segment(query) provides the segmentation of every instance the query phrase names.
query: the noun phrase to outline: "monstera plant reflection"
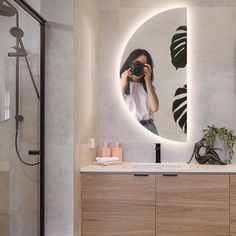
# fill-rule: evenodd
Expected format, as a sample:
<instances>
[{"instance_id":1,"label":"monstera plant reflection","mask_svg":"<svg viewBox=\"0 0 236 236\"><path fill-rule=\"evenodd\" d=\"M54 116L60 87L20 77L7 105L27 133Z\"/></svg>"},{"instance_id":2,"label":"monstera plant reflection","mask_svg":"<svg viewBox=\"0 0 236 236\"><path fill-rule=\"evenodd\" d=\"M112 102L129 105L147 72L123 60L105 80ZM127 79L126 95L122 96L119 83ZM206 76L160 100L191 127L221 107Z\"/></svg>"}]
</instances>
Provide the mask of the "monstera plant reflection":
<instances>
[{"instance_id":1,"label":"monstera plant reflection","mask_svg":"<svg viewBox=\"0 0 236 236\"><path fill-rule=\"evenodd\" d=\"M178 27L172 39L172 42L170 47L172 63L175 66L176 70L180 68L184 68L186 66L187 62L187 26L181 26L179 27ZM185 84L182 88L178 88L175 93L174 97L176 98L173 103L172 108L173 115L175 121L186 134L187 132L187 85Z\"/></svg>"}]
</instances>

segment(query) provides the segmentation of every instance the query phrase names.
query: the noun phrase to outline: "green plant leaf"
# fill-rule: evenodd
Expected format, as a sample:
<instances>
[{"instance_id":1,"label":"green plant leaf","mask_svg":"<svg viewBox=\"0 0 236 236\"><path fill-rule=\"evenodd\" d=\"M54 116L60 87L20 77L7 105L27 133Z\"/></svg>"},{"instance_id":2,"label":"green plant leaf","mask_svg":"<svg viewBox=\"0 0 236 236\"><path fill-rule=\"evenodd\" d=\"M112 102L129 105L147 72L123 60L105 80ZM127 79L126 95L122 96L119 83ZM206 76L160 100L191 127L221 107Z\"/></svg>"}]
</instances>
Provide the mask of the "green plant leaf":
<instances>
[{"instance_id":1,"label":"green plant leaf","mask_svg":"<svg viewBox=\"0 0 236 236\"><path fill-rule=\"evenodd\" d=\"M171 60L176 69L185 67L187 63L187 26L181 26L177 28L176 32L172 38L170 49L171 53Z\"/></svg>"},{"instance_id":2,"label":"green plant leaf","mask_svg":"<svg viewBox=\"0 0 236 236\"><path fill-rule=\"evenodd\" d=\"M178 88L175 93L174 97L176 98L173 103L172 108L173 116L175 121L186 134L187 132L187 85L183 85L185 86L182 88Z\"/></svg>"},{"instance_id":3,"label":"green plant leaf","mask_svg":"<svg viewBox=\"0 0 236 236\"><path fill-rule=\"evenodd\" d=\"M227 164L230 164L232 161L233 155L234 153L233 148L236 140L236 136L234 135L232 130L229 130L224 127L220 128L218 128L213 125L211 126L207 126L207 129L204 129L203 132L203 140L207 150L213 149L214 148L215 140L216 136L218 135L222 140L226 142L227 152L227 157L225 161L223 161Z\"/></svg>"}]
</instances>

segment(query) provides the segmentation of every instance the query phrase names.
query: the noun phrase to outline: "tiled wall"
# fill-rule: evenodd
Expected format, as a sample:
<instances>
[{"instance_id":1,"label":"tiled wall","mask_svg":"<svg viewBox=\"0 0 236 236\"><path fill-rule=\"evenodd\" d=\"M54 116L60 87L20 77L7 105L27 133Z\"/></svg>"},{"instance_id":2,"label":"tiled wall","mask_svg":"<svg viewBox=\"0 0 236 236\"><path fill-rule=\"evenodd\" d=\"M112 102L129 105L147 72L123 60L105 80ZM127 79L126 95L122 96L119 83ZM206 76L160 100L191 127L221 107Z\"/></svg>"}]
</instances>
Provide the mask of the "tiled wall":
<instances>
[{"instance_id":1,"label":"tiled wall","mask_svg":"<svg viewBox=\"0 0 236 236\"><path fill-rule=\"evenodd\" d=\"M75 13L75 23L76 31L75 35L76 43L76 69L74 107L74 211L74 224L75 236L79 235L80 209L80 168L93 162L96 154L96 149L91 149L89 145L89 140L94 137L96 141L97 139L98 122L97 117L99 112L97 104L98 98L98 92L97 88L99 83L98 77L98 62L99 58L98 54L99 50L99 5L97 0L91 0L85 1L81 0L76 2Z\"/></svg>"},{"instance_id":2,"label":"tiled wall","mask_svg":"<svg viewBox=\"0 0 236 236\"><path fill-rule=\"evenodd\" d=\"M66 1L62 0L53 1L41 0L41 8L40 12L47 21L46 34L46 125L46 154L45 152L46 160L46 191L46 225L46 236L69 236L73 235L73 141L74 133L73 128L74 76L74 26L73 17L74 1L70 0Z\"/></svg>"},{"instance_id":3,"label":"tiled wall","mask_svg":"<svg viewBox=\"0 0 236 236\"><path fill-rule=\"evenodd\" d=\"M9 236L9 172L7 171L0 171L0 232L1 236Z\"/></svg>"},{"instance_id":4,"label":"tiled wall","mask_svg":"<svg viewBox=\"0 0 236 236\"><path fill-rule=\"evenodd\" d=\"M97 102L98 67L98 57L99 9L97 0L82 1L57 1L55 6L55 1L41 0L41 13L48 20L46 35L46 235L51 236L65 236L79 235L79 220L80 222L79 214L80 202L79 173L80 167L91 163L95 156L95 149L89 149L89 138L97 138L98 109Z\"/></svg>"}]
</instances>

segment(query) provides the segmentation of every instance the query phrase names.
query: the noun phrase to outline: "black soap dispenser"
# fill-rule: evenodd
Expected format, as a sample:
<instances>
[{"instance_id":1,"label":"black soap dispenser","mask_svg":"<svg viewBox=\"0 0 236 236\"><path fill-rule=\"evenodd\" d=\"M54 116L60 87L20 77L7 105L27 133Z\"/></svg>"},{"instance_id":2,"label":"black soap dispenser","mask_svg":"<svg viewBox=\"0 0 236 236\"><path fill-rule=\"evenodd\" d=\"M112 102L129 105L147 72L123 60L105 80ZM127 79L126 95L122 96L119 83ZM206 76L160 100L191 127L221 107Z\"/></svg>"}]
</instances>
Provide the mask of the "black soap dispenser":
<instances>
[{"instance_id":1,"label":"black soap dispenser","mask_svg":"<svg viewBox=\"0 0 236 236\"><path fill-rule=\"evenodd\" d=\"M155 145L156 155L156 163L161 163L161 144L160 143L156 143Z\"/></svg>"}]
</instances>

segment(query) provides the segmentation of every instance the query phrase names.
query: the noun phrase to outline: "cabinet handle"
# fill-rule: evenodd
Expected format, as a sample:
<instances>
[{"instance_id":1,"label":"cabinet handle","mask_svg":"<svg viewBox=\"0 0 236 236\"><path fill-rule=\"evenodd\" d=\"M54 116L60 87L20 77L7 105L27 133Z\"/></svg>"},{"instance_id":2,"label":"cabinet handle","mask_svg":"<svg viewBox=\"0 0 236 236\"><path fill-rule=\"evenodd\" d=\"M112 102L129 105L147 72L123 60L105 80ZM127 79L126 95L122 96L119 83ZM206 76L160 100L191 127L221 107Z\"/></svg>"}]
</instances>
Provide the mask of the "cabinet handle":
<instances>
[{"instance_id":1,"label":"cabinet handle","mask_svg":"<svg viewBox=\"0 0 236 236\"><path fill-rule=\"evenodd\" d=\"M134 173L134 176L149 176L149 174L147 173Z\"/></svg>"},{"instance_id":2,"label":"cabinet handle","mask_svg":"<svg viewBox=\"0 0 236 236\"><path fill-rule=\"evenodd\" d=\"M167 176L174 177L179 175L177 174L163 174L163 176Z\"/></svg>"}]
</instances>

